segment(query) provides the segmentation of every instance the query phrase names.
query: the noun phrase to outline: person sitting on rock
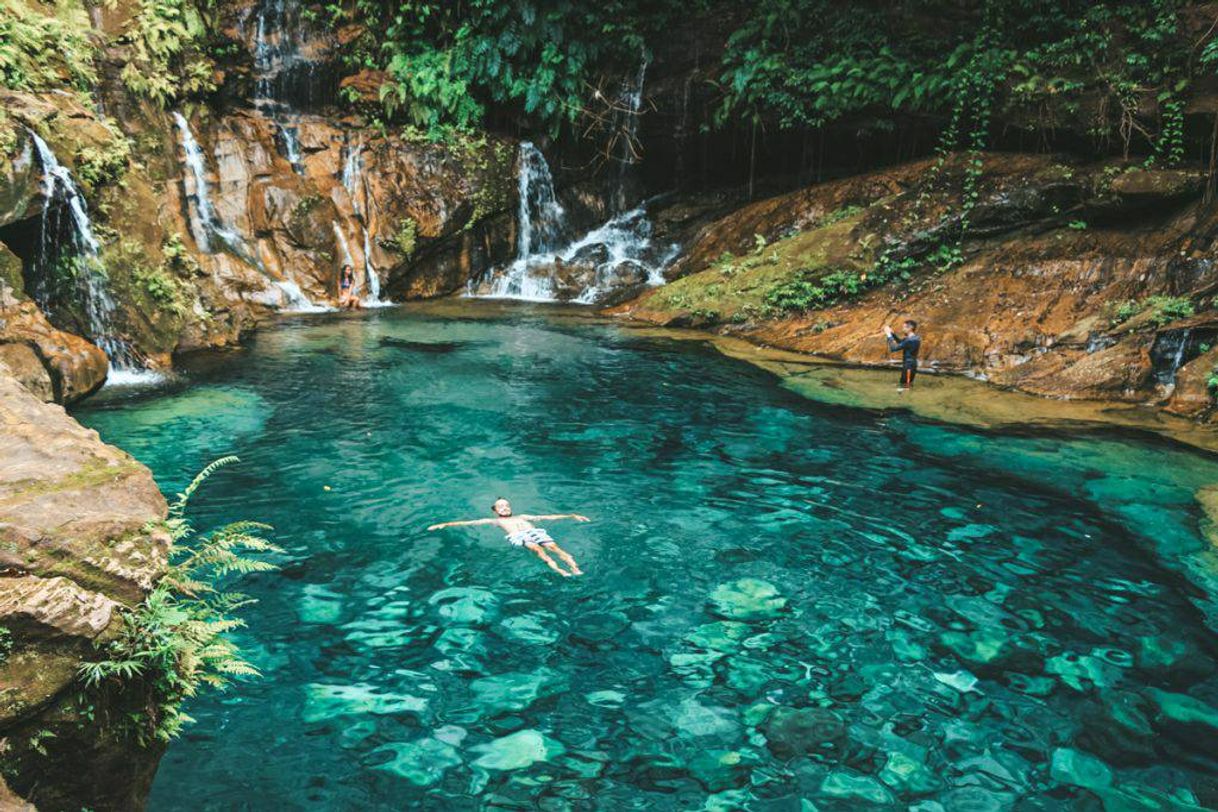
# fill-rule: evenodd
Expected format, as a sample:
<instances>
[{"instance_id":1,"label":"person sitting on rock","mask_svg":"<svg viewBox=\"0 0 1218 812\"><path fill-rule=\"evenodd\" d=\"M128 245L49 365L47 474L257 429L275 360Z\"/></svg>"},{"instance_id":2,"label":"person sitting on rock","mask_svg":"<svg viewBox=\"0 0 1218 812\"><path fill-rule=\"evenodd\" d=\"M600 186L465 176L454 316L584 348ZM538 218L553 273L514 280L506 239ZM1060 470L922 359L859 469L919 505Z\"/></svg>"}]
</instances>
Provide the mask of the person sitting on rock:
<instances>
[{"instance_id":1,"label":"person sitting on rock","mask_svg":"<svg viewBox=\"0 0 1218 812\"><path fill-rule=\"evenodd\" d=\"M355 291L355 278L352 266L349 264L344 264L340 273L338 305L343 308L354 309L359 307L360 303Z\"/></svg>"},{"instance_id":2,"label":"person sitting on rock","mask_svg":"<svg viewBox=\"0 0 1218 812\"><path fill-rule=\"evenodd\" d=\"M903 323L905 337L898 341L892 328L885 324L883 329L887 340L889 351L893 353L901 350L902 358L901 377L898 390L903 392L912 387L918 368L918 355L922 339L916 334L917 322L911 319L906 319Z\"/></svg>"},{"instance_id":3,"label":"person sitting on rock","mask_svg":"<svg viewBox=\"0 0 1218 812\"><path fill-rule=\"evenodd\" d=\"M544 529L534 526L533 521L551 521L565 519L573 519L579 522L589 522L589 518L580 514L514 515L509 500L501 497L492 504L493 518L447 522L431 525L426 529L433 531L447 527L481 525L496 525L507 532L506 540L515 547L522 547L534 553L554 571L565 577L583 574L573 557L559 546ZM557 554L569 568L569 572L561 567L549 556L548 551Z\"/></svg>"}]
</instances>

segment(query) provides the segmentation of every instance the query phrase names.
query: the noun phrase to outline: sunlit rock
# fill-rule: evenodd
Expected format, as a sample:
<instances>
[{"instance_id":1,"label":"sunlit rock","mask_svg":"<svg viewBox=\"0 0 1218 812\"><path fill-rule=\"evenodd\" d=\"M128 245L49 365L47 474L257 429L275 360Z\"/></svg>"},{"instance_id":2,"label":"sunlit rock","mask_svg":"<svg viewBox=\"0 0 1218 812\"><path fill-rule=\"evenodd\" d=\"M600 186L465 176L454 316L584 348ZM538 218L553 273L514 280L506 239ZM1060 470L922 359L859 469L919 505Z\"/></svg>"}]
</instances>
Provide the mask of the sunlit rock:
<instances>
[{"instance_id":1,"label":"sunlit rock","mask_svg":"<svg viewBox=\"0 0 1218 812\"><path fill-rule=\"evenodd\" d=\"M387 715L402 713L419 713L425 710L428 704L426 699L403 694L382 692L376 686L365 683L357 683L348 685L312 683L305 687L305 702L300 717L307 723L314 723L341 716L366 714Z\"/></svg>"},{"instance_id":2,"label":"sunlit rock","mask_svg":"<svg viewBox=\"0 0 1218 812\"><path fill-rule=\"evenodd\" d=\"M833 770L820 785L820 794L828 798L860 804L883 805L894 803L895 799L891 792L875 778L845 769Z\"/></svg>"},{"instance_id":3,"label":"sunlit rock","mask_svg":"<svg viewBox=\"0 0 1218 812\"><path fill-rule=\"evenodd\" d=\"M902 752L890 752L879 775L880 780L897 793L904 795L924 795L935 791L941 787L943 783L941 779L923 763Z\"/></svg>"},{"instance_id":4,"label":"sunlit rock","mask_svg":"<svg viewBox=\"0 0 1218 812\"><path fill-rule=\"evenodd\" d=\"M566 681L557 673L545 667L533 671L505 673L476 679L469 685L480 713L488 715L526 708L539 698L563 690Z\"/></svg>"},{"instance_id":5,"label":"sunlit rock","mask_svg":"<svg viewBox=\"0 0 1218 812\"><path fill-rule=\"evenodd\" d=\"M415 741L391 743L374 752L373 756L384 753L393 753L392 760L376 765L375 769L391 772L404 778L418 786L430 786L438 782L448 768L457 766L462 762L457 750L452 745L434 738L426 738Z\"/></svg>"},{"instance_id":6,"label":"sunlit rock","mask_svg":"<svg viewBox=\"0 0 1218 812\"><path fill-rule=\"evenodd\" d=\"M753 620L777 617L786 605L787 599L781 596L773 584L762 580L750 578L743 578L733 582L720 585L711 593L711 600L715 613L730 620Z\"/></svg>"},{"instance_id":7,"label":"sunlit rock","mask_svg":"<svg viewBox=\"0 0 1218 812\"><path fill-rule=\"evenodd\" d=\"M483 754L473 762L475 766L491 770L513 770L526 768L536 763L551 760L564 753L565 749L561 743L533 729L528 729L500 738L488 743L475 746L474 750Z\"/></svg>"}]
</instances>

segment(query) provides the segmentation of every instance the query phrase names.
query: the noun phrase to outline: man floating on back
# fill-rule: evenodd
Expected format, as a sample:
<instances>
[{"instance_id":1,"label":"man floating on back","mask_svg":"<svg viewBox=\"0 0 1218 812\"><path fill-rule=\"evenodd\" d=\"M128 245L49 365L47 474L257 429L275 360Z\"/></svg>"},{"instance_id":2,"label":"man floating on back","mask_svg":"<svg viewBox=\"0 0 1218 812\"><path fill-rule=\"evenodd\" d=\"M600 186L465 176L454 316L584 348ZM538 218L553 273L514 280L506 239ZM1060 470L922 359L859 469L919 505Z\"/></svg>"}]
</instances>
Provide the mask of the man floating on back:
<instances>
[{"instance_id":1,"label":"man floating on back","mask_svg":"<svg viewBox=\"0 0 1218 812\"><path fill-rule=\"evenodd\" d=\"M537 527L531 522L571 519L581 522L589 522L589 518L580 514L513 515L510 502L505 498L499 498L492 505L493 518L447 522L431 525L427 529L431 531L454 526L497 525L507 533L506 540L514 546L524 548L534 553L554 571L565 577L583 574L575 560L552 539L546 530ZM570 571L563 569L549 554L553 552L568 566Z\"/></svg>"},{"instance_id":2,"label":"man floating on back","mask_svg":"<svg viewBox=\"0 0 1218 812\"><path fill-rule=\"evenodd\" d=\"M894 331L886 324L883 328L890 352L902 352L901 378L898 389L903 392L912 387L918 368L918 355L921 344L921 338L916 334L917 322L913 320L905 320L903 324L905 338L898 340Z\"/></svg>"}]
</instances>

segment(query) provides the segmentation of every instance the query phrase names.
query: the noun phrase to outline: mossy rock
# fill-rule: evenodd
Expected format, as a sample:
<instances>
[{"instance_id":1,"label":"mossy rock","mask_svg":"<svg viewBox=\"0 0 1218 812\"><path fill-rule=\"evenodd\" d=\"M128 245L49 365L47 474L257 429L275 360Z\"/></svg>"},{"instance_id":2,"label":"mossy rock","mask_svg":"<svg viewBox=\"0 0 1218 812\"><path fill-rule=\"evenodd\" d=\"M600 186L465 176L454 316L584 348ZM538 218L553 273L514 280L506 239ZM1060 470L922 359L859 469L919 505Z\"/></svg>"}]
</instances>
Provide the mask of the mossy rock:
<instances>
[{"instance_id":1,"label":"mossy rock","mask_svg":"<svg viewBox=\"0 0 1218 812\"><path fill-rule=\"evenodd\" d=\"M0 243L0 307L2 307L5 296L3 289L8 288L8 295L18 298L24 297L24 283L22 273L22 261L4 245Z\"/></svg>"}]
</instances>

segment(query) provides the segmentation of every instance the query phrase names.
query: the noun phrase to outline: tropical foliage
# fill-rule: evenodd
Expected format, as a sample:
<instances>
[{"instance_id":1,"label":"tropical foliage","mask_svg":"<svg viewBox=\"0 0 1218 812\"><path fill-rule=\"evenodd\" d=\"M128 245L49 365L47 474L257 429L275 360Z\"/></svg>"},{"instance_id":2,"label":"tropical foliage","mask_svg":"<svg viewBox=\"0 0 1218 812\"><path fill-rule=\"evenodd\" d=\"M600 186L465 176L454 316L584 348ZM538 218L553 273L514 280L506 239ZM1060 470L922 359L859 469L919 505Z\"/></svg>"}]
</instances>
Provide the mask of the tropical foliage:
<instances>
[{"instance_id":1,"label":"tropical foliage","mask_svg":"<svg viewBox=\"0 0 1218 812\"><path fill-rule=\"evenodd\" d=\"M95 49L88 35L89 25L82 9L71 12L59 9L52 15L39 8L30 8L21 0L0 0L0 86L16 89L38 90L62 85L66 79L69 84L79 89L89 88L97 79L94 63Z\"/></svg>"},{"instance_id":2,"label":"tropical foliage","mask_svg":"<svg viewBox=\"0 0 1218 812\"><path fill-rule=\"evenodd\" d=\"M389 78L380 91L387 113L427 128L445 124L468 127L482 124L491 106L511 106L556 133L564 124L574 124L598 97L599 75L635 69L647 54L649 41L678 13L700 4L677 3L673 0L612 0L590 4L575 0L474 0L457 4L443 0L410 0L394 3L360 0L354 5L331 3L325 17L335 26L355 22L365 25L368 33L349 54L349 68L384 68Z\"/></svg>"},{"instance_id":3,"label":"tropical foliage","mask_svg":"<svg viewBox=\"0 0 1218 812\"><path fill-rule=\"evenodd\" d=\"M176 497L166 524L173 539L169 569L141 605L126 614L121 634L99 650L100 657L81 666L80 676L87 688L96 691L124 688L137 680L148 686L151 699L146 707L126 719L140 741L167 740L177 735L190 718L182 710L182 703L204 687L223 688L232 678L259 674L226 634L244 625L233 613L252 601L244 595L224 590L223 583L231 576L271 570L275 565L254 556L280 551L260 536L268 527L254 522L237 522L206 533L197 533L184 516L188 501L205 480L220 467L237 461L235 457L224 457L210 464Z\"/></svg>"},{"instance_id":4,"label":"tropical foliage","mask_svg":"<svg viewBox=\"0 0 1218 812\"><path fill-rule=\"evenodd\" d=\"M167 106L179 98L214 89L212 62L201 51L207 32L204 22L196 7L188 0L141 0L135 21L123 38L131 47L132 53L121 74L122 81L131 92L149 99L162 106Z\"/></svg>"}]
</instances>

